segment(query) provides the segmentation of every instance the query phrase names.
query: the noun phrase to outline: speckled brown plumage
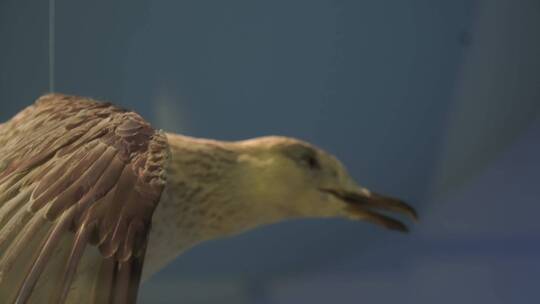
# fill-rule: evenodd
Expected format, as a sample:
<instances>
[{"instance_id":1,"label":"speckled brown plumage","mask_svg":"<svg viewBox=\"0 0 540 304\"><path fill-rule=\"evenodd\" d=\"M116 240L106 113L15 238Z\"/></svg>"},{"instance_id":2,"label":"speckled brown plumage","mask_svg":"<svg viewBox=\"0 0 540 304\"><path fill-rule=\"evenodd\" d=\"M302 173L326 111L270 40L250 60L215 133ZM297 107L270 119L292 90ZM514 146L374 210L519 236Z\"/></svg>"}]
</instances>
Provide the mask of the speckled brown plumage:
<instances>
[{"instance_id":1,"label":"speckled brown plumage","mask_svg":"<svg viewBox=\"0 0 540 304\"><path fill-rule=\"evenodd\" d=\"M156 131L137 114L111 105L84 98L54 94L43 97L0 127L0 297L4 303L79 303L70 299L71 287L80 264L90 248L97 247L101 256L94 279L94 290L88 293L87 303L135 303L152 214L159 200L165 183L164 166L168 157L168 147L165 135ZM49 265L62 246L70 248L65 253L66 263L58 263L61 269L52 269ZM38 282L48 272L53 273L57 286L51 294L38 289L50 287L50 283ZM34 295L46 295L48 299L38 298Z\"/></svg>"}]
</instances>

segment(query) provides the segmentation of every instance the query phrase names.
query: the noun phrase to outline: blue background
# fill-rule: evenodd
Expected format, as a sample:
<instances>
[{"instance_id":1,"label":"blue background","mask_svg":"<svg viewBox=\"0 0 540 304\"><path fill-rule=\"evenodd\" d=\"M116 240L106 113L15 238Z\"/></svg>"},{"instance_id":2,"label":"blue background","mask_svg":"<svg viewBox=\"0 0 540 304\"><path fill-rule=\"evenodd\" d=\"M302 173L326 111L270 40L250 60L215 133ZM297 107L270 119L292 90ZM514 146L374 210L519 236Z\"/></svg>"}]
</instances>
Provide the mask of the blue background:
<instances>
[{"instance_id":1,"label":"blue background","mask_svg":"<svg viewBox=\"0 0 540 304\"><path fill-rule=\"evenodd\" d=\"M358 182L371 189L404 198L418 209L422 219L408 235L395 234L367 224L337 220L311 220L289 222L261 228L240 236L206 243L186 253L141 287L140 303L475 303L540 303L538 284L540 280L540 159L540 2L536 0L448 1L245 0L211 1L192 0L174 1L106 1L56 0L55 91L107 100L139 112L157 127L194 136L231 140L274 134L299 137L320 146L342 159ZM0 5L0 119L5 120L49 90L48 1L1 0Z\"/></svg>"}]
</instances>

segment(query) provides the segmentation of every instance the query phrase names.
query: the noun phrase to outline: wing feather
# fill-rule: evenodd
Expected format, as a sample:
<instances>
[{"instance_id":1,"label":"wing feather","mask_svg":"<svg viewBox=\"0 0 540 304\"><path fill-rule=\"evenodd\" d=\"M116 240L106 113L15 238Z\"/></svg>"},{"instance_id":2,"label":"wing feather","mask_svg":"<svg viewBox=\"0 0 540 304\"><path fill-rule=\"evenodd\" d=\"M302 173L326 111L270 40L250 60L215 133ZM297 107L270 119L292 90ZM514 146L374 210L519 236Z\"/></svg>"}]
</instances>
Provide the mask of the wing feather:
<instances>
[{"instance_id":1,"label":"wing feather","mask_svg":"<svg viewBox=\"0 0 540 304\"><path fill-rule=\"evenodd\" d=\"M59 220L59 222L52 228L50 233L43 244L39 253L29 272L27 274L20 288L15 302L18 303L25 303L29 298L36 283L44 268L49 260L51 255L56 247L62 236L68 230L74 214L74 206L69 211L64 213Z\"/></svg>"},{"instance_id":2,"label":"wing feather","mask_svg":"<svg viewBox=\"0 0 540 304\"><path fill-rule=\"evenodd\" d=\"M137 114L110 105L79 97L52 94L43 97L9 121L0 125L0 227L0 298L2 303L87 303L122 304L135 303L152 214L159 200L164 184L164 168L168 153L168 146L164 134L154 130Z\"/></svg>"},{"instance_id":3,"label":"wing feather","mask_svg":"<svg viewBox=\"0 0 540 304\"><path fill-rule=\"evenodd\" d=\"M77 266L84 253L84 250L88 242L89 232L89 228L88 224L84 223L82 227L78 231L76 235L72 250L68 259L64 273L63 277L62 277L58 295L59 295L58 299L51 301L53 303L57 303L61 304L65 302L68 295L69 289L70 286L77 269Z\"/></svg>"},{"instance_id":4,"label":"wing feather","mask_svg":"<svg viewBox=\"0 0 540 304\"><path fill-rule=\"evenodd\" d=\"M113 258L103 259L99 268L98 277L101 279L96 280L96 284L94 288L94 297L90 303L92 304L109 303L112 296L112 293L114 284L116 263Z\"/></svg>"}]
</instances>

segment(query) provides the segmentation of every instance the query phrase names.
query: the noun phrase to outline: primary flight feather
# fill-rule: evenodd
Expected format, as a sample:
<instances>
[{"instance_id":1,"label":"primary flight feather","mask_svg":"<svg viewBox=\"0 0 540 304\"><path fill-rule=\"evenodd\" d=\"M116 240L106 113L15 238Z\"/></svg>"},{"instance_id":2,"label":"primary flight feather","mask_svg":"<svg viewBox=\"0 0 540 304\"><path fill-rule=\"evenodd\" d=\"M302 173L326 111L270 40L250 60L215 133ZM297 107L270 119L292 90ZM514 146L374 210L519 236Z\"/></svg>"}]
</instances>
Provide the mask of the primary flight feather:
<instances>
[{"instance_id":1,"label":"primary flight feather","mask_svg":"<svg viewBox=\"0 0 540 304\"><path fill-rule=\"evenodd\" d=\"M106 303L135 303L140 282L162 268L182 252L202 241L238 233L258 226L292 218L315 217L341 217L367 220L395 230L407 230L403 223L378 212L383 211L399 212L416 219L415 210L401 201L373 193L357 185L350 177L341 163L331 155L303 141L285 137L269 136L242 141L228 142L194 138L155 130L136 113L87 98L50 93L40 98L33 104L0 126L0 303Z\"/></svg>"}]
</instances>

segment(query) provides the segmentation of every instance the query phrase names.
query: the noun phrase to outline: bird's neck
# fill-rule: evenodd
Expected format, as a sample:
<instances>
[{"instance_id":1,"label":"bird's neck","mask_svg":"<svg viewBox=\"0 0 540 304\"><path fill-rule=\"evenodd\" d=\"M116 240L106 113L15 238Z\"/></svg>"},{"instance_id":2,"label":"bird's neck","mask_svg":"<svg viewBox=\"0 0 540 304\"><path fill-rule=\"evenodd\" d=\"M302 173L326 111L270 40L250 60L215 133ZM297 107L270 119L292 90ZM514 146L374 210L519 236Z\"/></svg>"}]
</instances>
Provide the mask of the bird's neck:
<instances>
[{"instance_id":1,"label":"bird's neck","mask_svg":"<svg viewBox=\"0 0 540 304\"><path fill-rule=\"evenodd\" d=\"M167 134L171 153L170 163L167 168L167 183L161 199L154 213L143 274L143 280L159 270L184 251L200 242L238 233L262 224L275 222L279 216L264 212L264 215L249 208L249 198L242 196L243 191L239 191L241 180L238 175L244 175L239 164L241 157L245 152L241 146L233 142L225 142L194 138L171 134Z\"/></svg>"}]
</instances>

